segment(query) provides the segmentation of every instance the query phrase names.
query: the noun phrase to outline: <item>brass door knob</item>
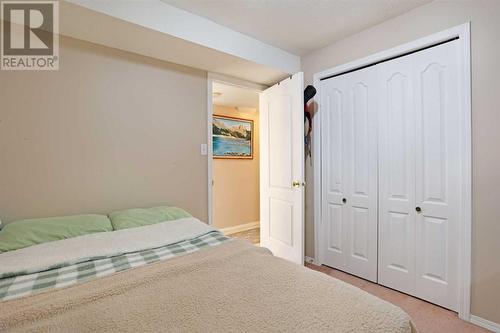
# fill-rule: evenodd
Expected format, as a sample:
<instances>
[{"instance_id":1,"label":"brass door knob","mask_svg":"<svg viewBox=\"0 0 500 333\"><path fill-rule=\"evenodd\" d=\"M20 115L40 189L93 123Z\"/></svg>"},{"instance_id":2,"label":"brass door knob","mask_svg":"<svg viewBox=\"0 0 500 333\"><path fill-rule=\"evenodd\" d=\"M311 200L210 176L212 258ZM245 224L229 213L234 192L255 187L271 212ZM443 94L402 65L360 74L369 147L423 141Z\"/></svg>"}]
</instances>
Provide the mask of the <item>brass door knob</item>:
<instances>
[{"instance_id":1,"label":"brass door knob","mask_svg":"<svg viewBox=\"0 0 500 333\"><path fill-rule=\"evenodd\" d=\"M297 181L293 181L292 186L295 187L300 187L301 183L302 182Z\"/></svg>"}]
</instances>

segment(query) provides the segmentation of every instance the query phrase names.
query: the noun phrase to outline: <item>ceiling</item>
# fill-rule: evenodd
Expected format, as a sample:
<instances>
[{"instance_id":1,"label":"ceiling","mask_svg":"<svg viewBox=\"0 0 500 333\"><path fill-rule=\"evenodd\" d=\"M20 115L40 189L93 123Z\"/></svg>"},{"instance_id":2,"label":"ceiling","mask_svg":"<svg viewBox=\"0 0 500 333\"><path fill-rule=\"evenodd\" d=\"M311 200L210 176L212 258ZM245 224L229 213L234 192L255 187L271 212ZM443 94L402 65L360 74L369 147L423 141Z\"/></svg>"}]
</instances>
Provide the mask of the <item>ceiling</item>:
<instances>
[{"instance_id":1,"label":"ceiling","mask_svg":"<svg viewBox=\"0 0 500 333\"><path fill-rule=\"evenodd\" d=\"M246 89L235 86L230 85L222 84L218 82L213 82L213 93L220 93L219 97L214 94L213 99L213 104L225 106L248 108L253 108L257 109L259 106L259 93L250 89Z\"/></svg>"},{"instance_id":2,"label":"ceiling","mask_svg":"<svg viewBox=\"0 0 500 333\"><path fill-rule=\"evenodd\" d=\"M303 55L325 46L422 5L431 2L431 0L288 0L161 0L164 2L197 15L207 18L217 23L297 55Z\"/></svg>"}]
</instances>

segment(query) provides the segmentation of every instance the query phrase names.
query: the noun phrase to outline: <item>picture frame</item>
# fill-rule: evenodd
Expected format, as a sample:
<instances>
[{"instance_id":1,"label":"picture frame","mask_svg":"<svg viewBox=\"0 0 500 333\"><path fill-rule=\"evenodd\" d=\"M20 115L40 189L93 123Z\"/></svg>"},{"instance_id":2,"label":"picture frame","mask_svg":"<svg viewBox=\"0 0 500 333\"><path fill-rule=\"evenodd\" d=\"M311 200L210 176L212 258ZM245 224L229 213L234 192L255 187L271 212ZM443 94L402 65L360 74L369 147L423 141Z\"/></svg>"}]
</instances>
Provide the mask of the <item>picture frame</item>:
<instances>
[{"instance_id":1,"label":"picture frame","mask_svg":"<svg viewBox=\"0 0 500 333\"><path fill-rule=\"evenodd\" d=\"M253 150L254 129L253 120L234 117L214 115L213 117L212 130L212 137L213 159L253 159L254 148Z\"/></svg>"}]
</instances>

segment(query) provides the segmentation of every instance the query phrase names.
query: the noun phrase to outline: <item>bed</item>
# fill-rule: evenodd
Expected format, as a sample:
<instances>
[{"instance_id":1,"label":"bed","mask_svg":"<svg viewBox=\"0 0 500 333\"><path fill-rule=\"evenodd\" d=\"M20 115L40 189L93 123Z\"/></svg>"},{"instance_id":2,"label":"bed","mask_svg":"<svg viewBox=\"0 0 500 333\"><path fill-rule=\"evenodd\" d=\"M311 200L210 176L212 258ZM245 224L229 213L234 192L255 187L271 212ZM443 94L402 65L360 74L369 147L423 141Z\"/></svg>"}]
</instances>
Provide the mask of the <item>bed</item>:
<instances>
[{"instance_id":1,"label":"bed","mask_svg":"<svg viewBox=\"0 0 500 333\"><path fill-rule=\"evenodd\" d=\"M188 217L141 227L92 234L40 244L9 252L0 253L0 332L306 332L416 332L410 317L399 308L344 282L273 256L267 249L256 247L247 242L230 238L192 217Z\"/></svg>"}]
</instances>

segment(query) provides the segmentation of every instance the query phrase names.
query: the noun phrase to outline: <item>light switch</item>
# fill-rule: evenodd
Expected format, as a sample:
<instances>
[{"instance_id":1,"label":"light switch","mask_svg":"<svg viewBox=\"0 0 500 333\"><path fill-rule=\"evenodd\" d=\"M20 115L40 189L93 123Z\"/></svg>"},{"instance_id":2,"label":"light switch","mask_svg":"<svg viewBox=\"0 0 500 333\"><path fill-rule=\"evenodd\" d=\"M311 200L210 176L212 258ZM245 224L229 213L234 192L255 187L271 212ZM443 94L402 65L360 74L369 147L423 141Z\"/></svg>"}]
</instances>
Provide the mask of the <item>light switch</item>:
<instances>
[{"instance_id":1,"label":"light switch","mask_svg":"<svg viewBox=\"0 0 500 333\"><path fill-rule=\"evenodd\" d=\"M208 149L207 144L201 144L200 151L201 151L201 155L207 155L208 153Z\"/></svg>"}]
</instances>

